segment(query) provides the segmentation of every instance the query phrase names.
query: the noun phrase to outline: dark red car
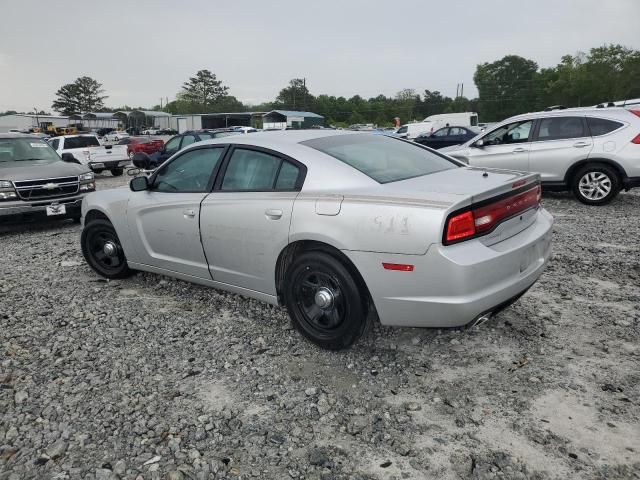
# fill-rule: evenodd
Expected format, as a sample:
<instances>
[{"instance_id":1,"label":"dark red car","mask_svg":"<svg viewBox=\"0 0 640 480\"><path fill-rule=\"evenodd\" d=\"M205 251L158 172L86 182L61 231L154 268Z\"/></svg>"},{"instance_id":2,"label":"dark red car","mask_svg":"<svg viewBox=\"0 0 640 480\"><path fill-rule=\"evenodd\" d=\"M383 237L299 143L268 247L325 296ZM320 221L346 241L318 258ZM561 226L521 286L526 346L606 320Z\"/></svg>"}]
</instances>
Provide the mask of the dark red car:
<instances>
[{"instance_id":1,"label":"dark red car","mask_svg":"<svg viewBox=\"0 0 640 480\"><path fill-rule=\"evenodd\" d=\"M156 139L144 137L130 137L122 140L117 143L119 145L127 145L128 154L131 159L136 152L143 152L149 155L161 150L164 146L164 141L160 139Z\"/></svg>"}]
</instances>

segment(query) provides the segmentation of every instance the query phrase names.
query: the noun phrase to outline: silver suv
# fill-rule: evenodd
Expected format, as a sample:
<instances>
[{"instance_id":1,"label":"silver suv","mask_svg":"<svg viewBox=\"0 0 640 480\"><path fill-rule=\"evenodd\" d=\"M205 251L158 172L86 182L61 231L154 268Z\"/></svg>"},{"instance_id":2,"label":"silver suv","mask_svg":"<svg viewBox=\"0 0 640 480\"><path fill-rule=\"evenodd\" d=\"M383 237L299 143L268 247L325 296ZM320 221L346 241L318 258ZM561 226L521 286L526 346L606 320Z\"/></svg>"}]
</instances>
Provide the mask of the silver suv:
<instances>
[{"instance_id":1,"label":"silver suv","mask_svg":"<svg viewBox=\"0 0 640 480\"><path fill-rule=\"evenodd\" d=\"M16 133L0 134L0 223L36 218L72 218L79 223L81 215L81 204L84 196L95 189L94 175L86 166L80 165L71 154L63 154L62 159L49 144L37 137Z\"/></svg>"},{"instance_id":2,"label":"silver suv","mask_svg":"<svg viewBox=\"0 0 640 480\"><path fill-rule=\"evenodd\" d=\"M548 190L571 190L580 202L591 205L601 205L610 202L622 190L640 186L640 110L632 110L618 107L563 109L526 114L509 118L478 136L459 146L445 148L440 151L474 166L519 170L540 173L543 185Z\"/></svg>"}]
</instances>

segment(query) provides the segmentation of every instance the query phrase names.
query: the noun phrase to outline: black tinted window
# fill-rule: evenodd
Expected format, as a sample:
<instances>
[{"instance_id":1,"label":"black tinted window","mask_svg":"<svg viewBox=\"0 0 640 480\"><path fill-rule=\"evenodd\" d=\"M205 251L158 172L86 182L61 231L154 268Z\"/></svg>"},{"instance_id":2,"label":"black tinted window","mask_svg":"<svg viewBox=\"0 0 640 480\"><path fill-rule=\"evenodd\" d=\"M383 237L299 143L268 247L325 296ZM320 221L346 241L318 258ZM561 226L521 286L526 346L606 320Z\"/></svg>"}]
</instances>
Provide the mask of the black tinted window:
<instances>
[{"instance_id":1,"label":"black tinted window","mask_svg":"<svg viewBox=\"0 0 640 480\"><path fill-rule=\"evenodd\" d=\"M229 161L222 184L221 190L226 191L267 191L273 189L276 177L281 161L281 159L272 155L258 151L243 149L235 149Z\"/></svg>"},{"instance_id":2,"label":"black tinted window","mask_svg":"<svg viewBox=\"0 0 640 480\"><path fill-rule=\"evenodd\" d=\"M195 149L186 152L161 168L155 178L153 188L155 191L171 193L180 192L206 192L211 176L220 160L223 148L208 148L206 149Z\"/></svg>"},{"instance_id":3,"label":"black tinted window","mask_svg":"<svg viewBox=\"0 0 640 480\"><path fill-rule=\"evenodd\" d=\"M567 139L576 138L587 136L584 128L583 117L552 117L550 118L544 118L540 120L540 125L538 133L538 140L544 141L549 140Z\"/></svg>"},{"instance_id":4,"label":"black tinted window","mask_svg":"<svg viewBox=\"0 0 640 480\"><path fill-rule=\"evenodd\" d=\"M613 131L621 127L623 124L615 121L599 118L587 117L587 122L592 136L597 136L604 135Z\"/></svg>"},{"instance_id":5,"label":"black tinted window","mask_svg":"<svg viewBox=\"0 0 640 480\"><path fill-rule=\"evenodd\" d=\"M68 137L64 139L64 143L63 148L68 149L83 148L95 146L100 146L99 142L97 138L92 136L80 137Z\"/></svg>"},{"instance_id":6,"label":"black tinted window","mask_svg":"<svg viewBox=\"0 0 640 480\"><path fill-rule=\"evenodd\" d=\"M455 163L412 143L380 135L360 134L330 136L307 141L301 143L331 156L347 164L380 183L385 183L407 179L457 167Z\"/></svg>"},{"instance_id":7,"label":"black tinted window","mask_svg":"<svg viewBox=\"0 0 640 480\"><path fill-rule=\"evenodd\" d=\"M299 168L291 163L284 161L280 169L276 183L276 190L294 190L296 186L297 181L299 174Z\"/></svg>"}]
</instances>

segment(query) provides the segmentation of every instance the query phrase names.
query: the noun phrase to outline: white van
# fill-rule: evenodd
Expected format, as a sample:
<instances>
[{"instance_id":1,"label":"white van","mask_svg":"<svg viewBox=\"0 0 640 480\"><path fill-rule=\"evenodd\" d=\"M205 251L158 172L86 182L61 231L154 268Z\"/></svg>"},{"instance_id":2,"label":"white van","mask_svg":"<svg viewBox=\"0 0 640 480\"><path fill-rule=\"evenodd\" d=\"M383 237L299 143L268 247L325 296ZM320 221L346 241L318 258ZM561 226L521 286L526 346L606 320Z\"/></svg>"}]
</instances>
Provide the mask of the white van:
<instances>
[{"instance_id":1,"label":"white van","mask_svg":"<svg viewBox=\"0 0 640 480\"><path fill-rule=\"evenodd\" d=\"M454 113L438 114L427 117L421 122L411 123L402 125L395 133L402 138L413 139L421 134L425 133L429 134L443 127L450 126L457 126L476 127L478 124L478 114L474 112L463 112L459 113Z\"/></svg>"},{"instance_id":2,"label":"white van","mask_svg":"<svg viewBox=\"0 0 640 480\"><path fill-rule=\"evenodd\" d=\"M432 122L417 122L403 125L394 133L401 138L409 139L413 139L423 133L427 133L431 131L432 126Z\"/></svg>"},{"instance_id":3,"label":"white van","mask_svg":"<svg viewBox=\"0 0 640 480\"><path fill-rule=\"evenodd\" d=\"M446 126L459 126L474 127L478 126L478 114L474 112L462 112L458 113L449 113L433 115L425 118L422 123L430 122L433 126L433 131Z\"/></svg>"}]
</instances>

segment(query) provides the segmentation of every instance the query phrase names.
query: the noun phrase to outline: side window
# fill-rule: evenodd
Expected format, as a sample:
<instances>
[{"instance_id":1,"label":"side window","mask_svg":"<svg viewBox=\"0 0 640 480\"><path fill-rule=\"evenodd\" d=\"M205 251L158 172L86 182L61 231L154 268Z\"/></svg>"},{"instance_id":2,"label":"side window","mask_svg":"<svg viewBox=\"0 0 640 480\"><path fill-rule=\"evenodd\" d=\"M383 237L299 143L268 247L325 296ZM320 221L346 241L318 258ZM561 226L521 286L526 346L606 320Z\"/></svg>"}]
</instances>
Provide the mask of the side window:
<instances>
[{"instance_id":1,"label":"side window","mask_svg":"<svg viewBox=\"0 0 640 480\"><path fill-rule=\"evenodd\" d=\"M58 150L58 148L60 140L56 138L51 141L51 145L54 150Z\"/></svg>"},{"instance_id":2,"label":"side window","mask_svg":"<svg viewBox=\"0 0 640 480\"><path fill-rule=\"evenodd\" d=\"M449 135L454 136L459 136L466 135L466 131L464 128L458 127L453 127L449 129L451 130L450 131Z\"/></svg>"},{"instance_id":3,"label":"side window","mask_svg":"<svg viewBox=\"0 0 640 480\"><path fill-rule=\"evenodd\" d=\"M449 129L450 128L443 128L439 130L438 130L431 135L434 137L443 137L448 135Z\"/></svg>"},{"instance_id":4,"label":"side window","mask_svg":"<svg viewBox=\"0 0 640 480\"><path fill-rule=\"evenodd\" d=\"M553 140L579 138L587 136L584 128L583 117L552 117L541 119L538 134L538 140L542 141L549 140Z\"/></svg>"},{"instance_id":5,"label":"side window","mask_svg":"<svg viewBox=\"0 0 640 480\"><path fill-rule=\"evenodd\" d=\"M224 148L205 148L192 150L184 153L160 169L154 179L153 186L154 191L171 193L182 192L204 192L208 191L208 185L212 175L220 161Z\"/></svg>"},{"instance_id":6,"label":"side window","mask_svg":"<svg viewBox=\"0 0 640 480\"><path fill-rule=\"evenodd\" d=\"M165 145L165 150L167 153L171 153L175 152L179 149L181 137L172 137Z\"/></svg>"},{"instance_id":7,"label":"side window","mask_svg":"<svg viewBox=\"0 0 640 480\"><path fill-rule=\"evenodd\" d=\"M587 117L587 123L592 137L593 136L598 136L607 134L621 127L623 124L615 121L599 118Z\"/></svg>"},{"instance_id":8,"label":"side window","mask_svg":"<svg viewBox=\"0 0 640 480\"><path fill-rule=\"evenodd\" d=\"M258 151L243 149L235 149L229 161L221 187L221 191L269 191L273 189L276 178L281 161L281 159L272 155Z\"/></svg>"},{"instance_id":9,"label":"side window","mask_svg":"<svg viewBox=\"0 0 640 480\"><path fill-rule=\"evenodd\" d=\"M195 136L191 135L185 135L182 140L181 149L183 149L187 146L192 144L196 142L196 140Z\"/></svg>"},{"instance_id":10,"label":"side window","mask_svg":"<svg viewBox=\"0 0 640 480\"><path fill-rule=\"evenodd\" d=\"M287 161L283 161L276 183L275 190L294 190L296 186L297 180L299 176L300 171L298 167Z\"/></svg>"},{"instance_id":11,"label":"side window","mask_svg":"<svg viewBox=\"0 0 640 480\"><path fill-rule=\"evenodd\" d=\"M486 145L493 145L508 144L523 143L528 141L533 123L533 119L524 121L516 122L504 125L486 135L483 139Z\"/></svg>"},{"instance_id":12,"label":"side window","mask_svg":"<svg viewBox=\"0 0 640 480\"><path fill-rule=\"evenodd\" d=\"M407 133L408 129L408 127L406 126L402 126L404 127L399 128L397 132L395 133L399 134L402 134Z\"/></svg>"}]
</instances>

